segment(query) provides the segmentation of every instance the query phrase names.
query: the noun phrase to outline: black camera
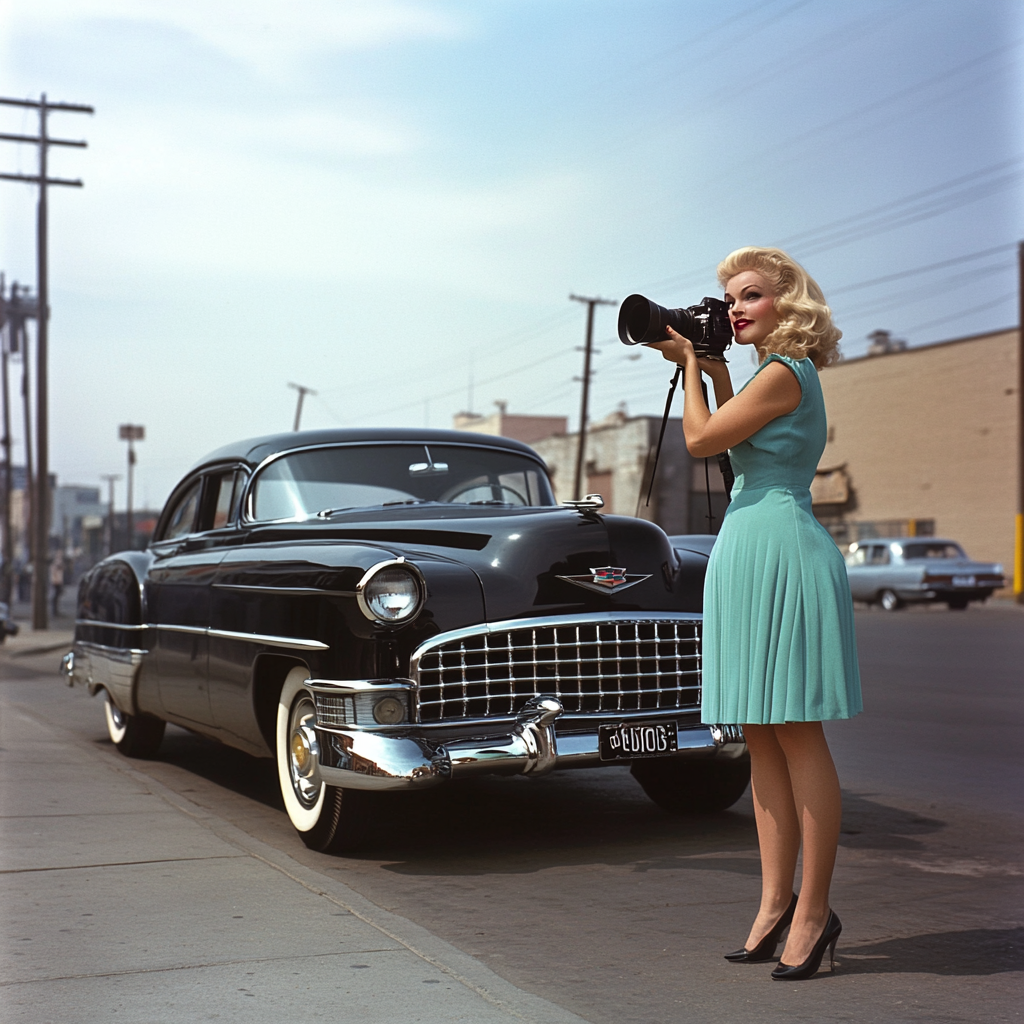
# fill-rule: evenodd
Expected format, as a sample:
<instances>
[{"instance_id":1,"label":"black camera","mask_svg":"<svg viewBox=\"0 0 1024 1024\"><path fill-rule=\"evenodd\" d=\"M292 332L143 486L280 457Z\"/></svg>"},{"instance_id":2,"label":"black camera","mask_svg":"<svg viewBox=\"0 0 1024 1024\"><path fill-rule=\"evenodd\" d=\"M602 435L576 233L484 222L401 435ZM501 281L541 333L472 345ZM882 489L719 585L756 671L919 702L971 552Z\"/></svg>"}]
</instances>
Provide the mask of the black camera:
<instances>
[{"instance_id":1,"label":"black camera","mask_svg":"<svg viewBox=\"0 0 1024 1024\"><path fill-rule=\"evenodd\" d=\"M637 345L668 340L666 328L670 327L691 341L698 357L724 361L724 353L734 340L726 302L706 296L700 304L685 308L667 309L638 294L632 294L621 303L618 319L618 337L624 345Z\"/></svg>"}]
</instances>

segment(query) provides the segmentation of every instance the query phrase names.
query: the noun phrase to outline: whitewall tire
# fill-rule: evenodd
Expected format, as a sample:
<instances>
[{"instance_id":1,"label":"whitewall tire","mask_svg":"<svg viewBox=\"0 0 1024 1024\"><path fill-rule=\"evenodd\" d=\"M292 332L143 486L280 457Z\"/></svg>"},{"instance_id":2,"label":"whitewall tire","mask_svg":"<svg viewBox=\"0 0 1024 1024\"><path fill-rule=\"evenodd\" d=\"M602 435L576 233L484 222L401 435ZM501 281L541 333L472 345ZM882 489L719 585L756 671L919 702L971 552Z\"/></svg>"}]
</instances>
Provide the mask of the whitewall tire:
<instances>
[{"instance_id":1,"label":"whitewall tire","mask_svg":"<svg viewBox=\"0 0 1024 1024\"><path fill-rule=\"evenodd\" d=\"M303 684L310 674L304 666L289 671L282 688L277 711L275 751L281 795L290 820L307 847L324 852L336 852L353 847L364 837L366 828L366 795L358 791L346 790L324 784L315 770L317 753L315 746L315 708L310 694Z\"/></svg>"}]
</instances>

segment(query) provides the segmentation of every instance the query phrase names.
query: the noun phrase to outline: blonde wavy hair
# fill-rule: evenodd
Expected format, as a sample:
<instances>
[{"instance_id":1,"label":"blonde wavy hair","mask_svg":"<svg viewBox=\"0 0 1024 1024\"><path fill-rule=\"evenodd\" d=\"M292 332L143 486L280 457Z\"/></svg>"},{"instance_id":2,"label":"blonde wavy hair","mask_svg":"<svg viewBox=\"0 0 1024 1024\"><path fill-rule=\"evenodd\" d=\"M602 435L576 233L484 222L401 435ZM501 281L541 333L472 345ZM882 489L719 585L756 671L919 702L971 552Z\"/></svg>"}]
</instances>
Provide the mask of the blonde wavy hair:
<instances>
[{"instance_id":1,"label":"blonde wavy hair","mask_svg":"<svg viewBox=\"0 0 1024 1024\"><path fill-rule=\"evenodd\" d=\"M836 363L840 358L838 343L843 334L833 323L830 309L819 286L797 262L780 249L749 246L734 250L717 267L717 277L723 289L731 278L744 271L753 270L763 275L776 293L773 304L779 319L778 326L765 340L758 352L762 359L772 353L796 359L810 358L818 369Z\"/></svg>"}]
</instances>

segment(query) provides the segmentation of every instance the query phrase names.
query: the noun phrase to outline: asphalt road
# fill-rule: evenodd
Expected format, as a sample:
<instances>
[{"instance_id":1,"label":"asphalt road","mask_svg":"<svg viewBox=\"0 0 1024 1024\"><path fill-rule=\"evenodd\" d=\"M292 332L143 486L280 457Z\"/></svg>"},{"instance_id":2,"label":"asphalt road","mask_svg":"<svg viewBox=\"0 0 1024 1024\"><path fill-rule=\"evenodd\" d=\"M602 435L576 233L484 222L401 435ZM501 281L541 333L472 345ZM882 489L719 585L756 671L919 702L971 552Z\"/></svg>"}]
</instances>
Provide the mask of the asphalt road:
<instances>
[{"instance_id":1,"label":"asphalt road","mask_svg":"<svg viewBox=\"0 0 1024 1024\"><path fill-rule=\"evenodd\" d=\"M859 611L857 621L866 710L857 720L828 727L845 792L844 825L832 904L844 921L837 971L797 985L773 983L769 965L729 965L720 956L741 943L756 905L760 870L749 794L728 812L703 820L674 819L651 804L624 769L559 773L542 780L487 779L384 802L382 826L359 857L333 858L311 853L294 837L280 804L274 767L171 728L158 761L130 763L130 783L172 794L193 819L252 838L265 862L297 864L325 885L343 884L381 911L420 926L515 986L596 1024L764 1021L989 1022L1024 1018L1024 856L1024 729L1024 613L996 607L958 613L927 609L895 614ZM100 703L62 685L53 672L56 654L0 663L3 713L54 725L99 764L124 763L106 740ZM147 823L127 812L110 827L124 829L127 849ZM396 994L393 1021L419 1019ZM141 909L122 894L126 929ZM17 776L4 774L5 807Z\"/></svg>"}]
</instances>

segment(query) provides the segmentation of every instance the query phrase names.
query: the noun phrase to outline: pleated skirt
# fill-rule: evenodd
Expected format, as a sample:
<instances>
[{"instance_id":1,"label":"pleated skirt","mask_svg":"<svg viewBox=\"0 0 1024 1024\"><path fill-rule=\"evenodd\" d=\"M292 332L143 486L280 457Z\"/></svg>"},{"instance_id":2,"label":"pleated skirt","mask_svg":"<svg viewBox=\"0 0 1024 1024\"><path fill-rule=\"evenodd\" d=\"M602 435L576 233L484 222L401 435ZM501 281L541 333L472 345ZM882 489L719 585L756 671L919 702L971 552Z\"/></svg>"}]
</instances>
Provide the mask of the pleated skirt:
<instances>
[{"instance_id":1,"label":"pleated skirt","mask_svg":"<svg viewBox=\"0 0 1024 1024\"><path fill-rule=\"evenodd\" d=\"M851 718L863 710L852 604L844 560L831 537L812 515L810 492L805 488L772 487L741 491L734 495L709 561L704 597L702 721L717 724L774 724Z\"/></svg>"}]
</instances>

